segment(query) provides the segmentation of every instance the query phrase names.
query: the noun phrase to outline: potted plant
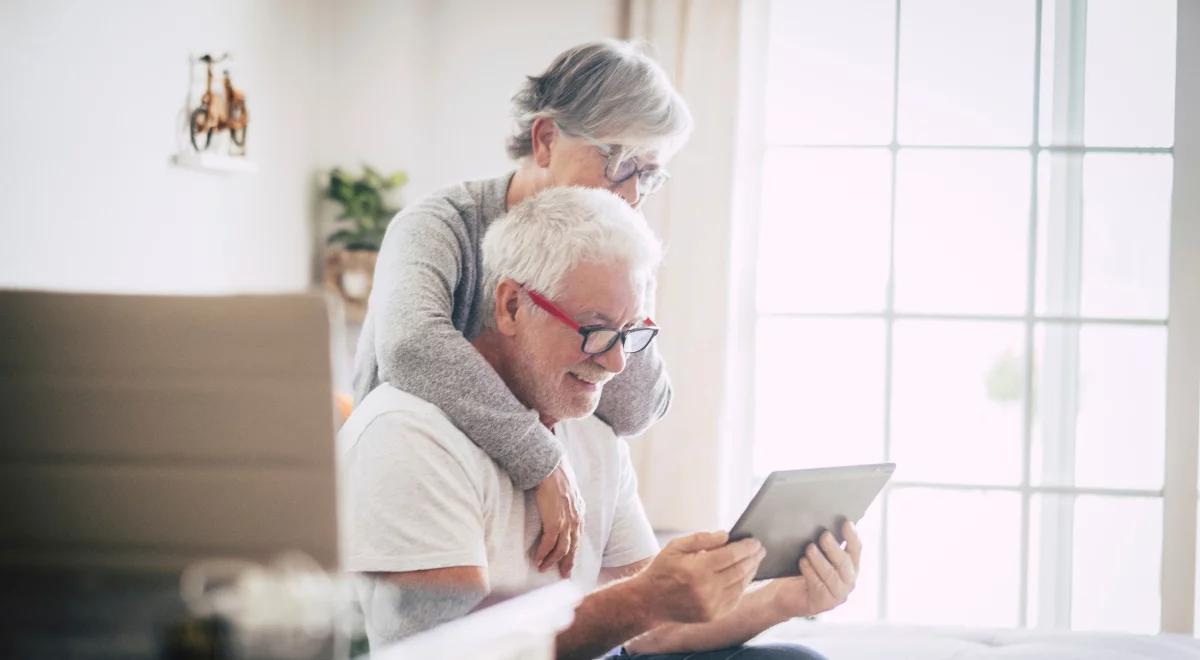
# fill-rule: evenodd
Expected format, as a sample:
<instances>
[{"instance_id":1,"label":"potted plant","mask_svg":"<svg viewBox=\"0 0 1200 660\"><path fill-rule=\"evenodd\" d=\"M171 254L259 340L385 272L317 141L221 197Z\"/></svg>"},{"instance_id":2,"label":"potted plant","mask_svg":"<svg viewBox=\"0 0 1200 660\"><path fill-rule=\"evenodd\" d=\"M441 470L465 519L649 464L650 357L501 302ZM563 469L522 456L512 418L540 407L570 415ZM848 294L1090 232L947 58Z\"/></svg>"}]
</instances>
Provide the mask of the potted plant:
<instances>
[{"instance_id":1,"label":"potted plant","mask_svg":"<svg viewBox=\"0 0 1200 660\"><path fill-rule=\"evenodd\" d=\"M408 175L401 170L386 176L368 166L364 166L362 175L356 177L339 168L330 171L323 196L341 206L341 211L335 220L333 230L327 239L328 248L325 260L325 284L337 291L346 303L348 317L356 321L362 321L373 282L373 275L378 253L388 225L401 208L390 205L388 199L407 183Z\"/></svg>"}]
</instances>

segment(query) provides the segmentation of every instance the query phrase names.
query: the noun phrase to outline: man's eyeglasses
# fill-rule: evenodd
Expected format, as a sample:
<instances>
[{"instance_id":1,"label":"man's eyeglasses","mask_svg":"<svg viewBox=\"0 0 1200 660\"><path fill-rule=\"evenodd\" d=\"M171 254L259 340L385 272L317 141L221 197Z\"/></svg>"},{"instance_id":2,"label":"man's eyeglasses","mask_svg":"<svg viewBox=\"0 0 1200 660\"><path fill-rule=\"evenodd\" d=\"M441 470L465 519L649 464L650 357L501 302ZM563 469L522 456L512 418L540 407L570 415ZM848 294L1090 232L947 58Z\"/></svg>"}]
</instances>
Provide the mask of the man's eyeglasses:
<instances>
[{"instance_id":1,"label":"man's eyeglasses","mask_svg":"<svg viewBox=\"0 0 1200 660\"><path fill-rule=\"evenodd\" d=\"M607 159L605 170L605 176L613 186L620 185L634 176L638 176L638 190L641 195L650 195L660 190L670 177L669 173L663 168L657 165L642 167L637 157L629 156L626 149L622 146L605 144L599 142L590 136L582 135L580 137L599 150Z\"/></svg>"},{"instance_id":2,"label":"man's eyeglasses","mask_svg":"<svg viewBox=\"0 0 1200 660\"><path fill-rule=\"evenodd\" d=\"M562 310L536 291L527 287L523 287L536 305L575 330L583 337L581 351L589 355L599 355L608 351L620 340L623 351L628 354L638 353L648 347L660 330L649 317L643 321L643 325L623 330L596 325L588 326L581 326Z\"/></svg>"}]
</instances>

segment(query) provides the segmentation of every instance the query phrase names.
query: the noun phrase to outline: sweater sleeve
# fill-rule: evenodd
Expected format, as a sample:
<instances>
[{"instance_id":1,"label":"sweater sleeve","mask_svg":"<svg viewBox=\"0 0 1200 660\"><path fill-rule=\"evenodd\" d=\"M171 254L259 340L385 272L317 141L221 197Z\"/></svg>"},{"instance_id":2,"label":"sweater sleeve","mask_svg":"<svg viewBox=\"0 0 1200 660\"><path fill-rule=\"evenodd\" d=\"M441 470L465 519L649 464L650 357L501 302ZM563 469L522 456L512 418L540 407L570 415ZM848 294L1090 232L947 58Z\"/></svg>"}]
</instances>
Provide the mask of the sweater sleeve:
<instances>
[{"instance_id":1,"label":"sweater sleeve","mask_svg":"<svg viewBox=\"0 0 1200 660\"><path fill-rule=\"evenodd\" d=\"M657 339L643 351L628 356L625 370L605 386L595 415L610 426L617 435L629 437L643 433L666 414L670 405L673 392L663 359L658 350ZM657 281L652 277L646 284L644 295L649 315L654 316L654 304L657 294Z\"/></svg>"},{"instance_id":2,"label":"sweater sleeve","mask_svg":"<svg viewBox=\"0 0 1200 660\"><path fill-rule=\"evenodd\" d=\"M562 446L540 422L537 414L520 403L488 362L452 323L453 296L463 267L465 230L459 236L452 224L431 209L427 208L403 213L390 225L380 251L371 300L375 350L380 380L435 404L509 475L516 486L524 491L537 485L558 466L563 452Z\"/></svg>"},{"instance_id":3,"label":"sweater sleeve","mask_svg":"<svg viewBox=\"0 0 1200 660\"><path fill-rule=\"evenodd\" d=\"M635 436L641 434L666 414L671 401L672 387L662 358L657 349L656 343L652 343L646 350L628 356L625 370L605 385L595 414L621 436Z\"/></svg>"}]
</instances>

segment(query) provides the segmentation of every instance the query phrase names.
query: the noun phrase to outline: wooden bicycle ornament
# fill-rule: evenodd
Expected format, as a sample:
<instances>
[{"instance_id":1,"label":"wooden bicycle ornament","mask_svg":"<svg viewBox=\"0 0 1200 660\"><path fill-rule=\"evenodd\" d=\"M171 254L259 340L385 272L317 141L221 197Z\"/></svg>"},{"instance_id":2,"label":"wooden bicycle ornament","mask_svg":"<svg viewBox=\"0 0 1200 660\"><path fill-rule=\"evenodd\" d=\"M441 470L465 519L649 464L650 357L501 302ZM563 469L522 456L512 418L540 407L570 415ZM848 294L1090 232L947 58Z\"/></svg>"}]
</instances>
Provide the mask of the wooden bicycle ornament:
<instances>
[{"instance_id":1,"label":"wooden bicycle ornament","mask_svg":"<svg viewBox=\"0 0 1200 660\"><path fill-rule=\"evenodd\" d=\"M205 151L211 144L214 131L229 130L231 141L244 149L248 120L248 114L244 92L234 87L227 69L223 71L224 94L214 93L214 65L225 61L230 58L227 52L219 58L214 58L207 53L198 59L205 63L207 68L205 89L198 107L191 112L189 122L191 143L197 151Z\"/></svg>"}]
</instances>

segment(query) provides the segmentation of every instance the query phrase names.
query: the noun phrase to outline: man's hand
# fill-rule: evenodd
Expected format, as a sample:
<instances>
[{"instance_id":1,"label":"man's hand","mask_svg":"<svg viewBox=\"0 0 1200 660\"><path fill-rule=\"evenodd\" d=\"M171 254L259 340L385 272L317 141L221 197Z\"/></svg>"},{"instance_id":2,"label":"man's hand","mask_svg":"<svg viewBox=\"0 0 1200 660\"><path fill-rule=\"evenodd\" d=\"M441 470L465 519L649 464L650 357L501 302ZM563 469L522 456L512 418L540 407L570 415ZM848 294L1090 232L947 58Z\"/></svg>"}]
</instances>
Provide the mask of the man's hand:
<instances>
[{"instance_id":1,"label":"man's hand","mask_svg":"<svg viewBox=\"0 0 1200 660\"><path fill-rule=\"evenodd\" d=\"M535 488L535 499L542 523L542 533L533 553L532 559L540 571L545 571L557 563L561 577L567 578L571 574L582 531L584 511L583 500L576 488L565 454L558 467Z\"/></svg>"},{"instance_id":2,"label":"man's hand","mask_svg":"<svg viewBox=\"0 0 1200 660\"><path fill-rule=\"evenodd\" d=\"M709 621L731 610L737 603L765 555L765 550L757 540L747 539L729 544L727 532L703 532L675 539L668 544L634 580L638 580L652 616L659 623L688 623Z\"/></svg>"},{"instance_id":3,"label":"man's hand","mask_svg":"<svg viewBox=\"0 0 1200 660\"><path fill-rule=\"evenodd\" d=\"M862 544L853 524L848 521L843 524L842 535L845 540L844 550L838 543L831 532L822 533L817 543L810 544L799 563L801 575L796 577L780 578L773 581L772 588L776 589L776 605L783 612L791 616L810 616L832 609L845 602L849 594L855 587L861 556Z\"/></svg>"}]
</instances>

